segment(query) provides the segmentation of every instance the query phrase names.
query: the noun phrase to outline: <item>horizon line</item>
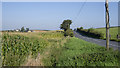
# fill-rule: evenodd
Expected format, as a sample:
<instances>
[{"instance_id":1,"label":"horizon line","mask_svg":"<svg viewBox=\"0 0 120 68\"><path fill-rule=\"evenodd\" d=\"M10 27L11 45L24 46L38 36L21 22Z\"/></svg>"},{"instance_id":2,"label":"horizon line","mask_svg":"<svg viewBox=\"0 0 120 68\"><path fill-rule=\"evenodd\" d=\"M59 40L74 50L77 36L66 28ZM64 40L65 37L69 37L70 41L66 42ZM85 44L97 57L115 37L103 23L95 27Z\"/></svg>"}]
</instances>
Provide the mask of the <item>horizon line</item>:
<instances>
[{"instance_id":1,"label":"horizon line","mask_svg":"<svg viewBox=\"0 0 120 68\"><path fill-rule=\"evenodd\" d=\"M18 28L14 29L4 29L0 30L1 31L12 30L16 30ZM31 30L50 30L48 29L32 29L28 28ZM120 25L116 26L118 25L114 26L110 26L110 28L115 27L120 27ZM97 27L94 29L101 28L106 28L104 27ZM60 29L49 29L52 30L62 30ZM76 29L75 27L74 29ZM88 27L87 29L89 29ZM90 26L90 28L91 28L91 27ZM21 28L20 27L20 29L21 29Z\"/></svg>"}]
</instances>

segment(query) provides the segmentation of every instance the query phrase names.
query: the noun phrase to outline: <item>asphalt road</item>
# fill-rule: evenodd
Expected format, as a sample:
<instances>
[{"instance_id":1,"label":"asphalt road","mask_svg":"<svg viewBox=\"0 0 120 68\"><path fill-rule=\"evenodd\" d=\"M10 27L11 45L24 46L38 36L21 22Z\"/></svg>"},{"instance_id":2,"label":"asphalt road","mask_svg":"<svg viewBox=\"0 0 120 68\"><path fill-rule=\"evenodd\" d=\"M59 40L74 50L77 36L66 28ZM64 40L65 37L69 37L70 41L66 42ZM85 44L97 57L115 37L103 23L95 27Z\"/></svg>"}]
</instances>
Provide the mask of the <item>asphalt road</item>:
<instances>
[{"instance_id":1,"label":"asphalt road","mask_svg":"<svg viewBox=\"0 0 120 68\"><path fill-rule=\"evenodd\" d=\"M103 46L106 47L106 40L102 40L102 39L95 39L95 38L88 37L81 34L75 31L74 32L75 37L79 38L79 39L83 39L83 40L100 45L100 46ZM120 51L120 46L119 46L120 45L120 42L116 42L116 41L110 41L110 45L109 46L110 48L113 48L114 50L117 50L118 49ZM118 44L119 44L119 45Z\"/></svg>"}]
</instances>

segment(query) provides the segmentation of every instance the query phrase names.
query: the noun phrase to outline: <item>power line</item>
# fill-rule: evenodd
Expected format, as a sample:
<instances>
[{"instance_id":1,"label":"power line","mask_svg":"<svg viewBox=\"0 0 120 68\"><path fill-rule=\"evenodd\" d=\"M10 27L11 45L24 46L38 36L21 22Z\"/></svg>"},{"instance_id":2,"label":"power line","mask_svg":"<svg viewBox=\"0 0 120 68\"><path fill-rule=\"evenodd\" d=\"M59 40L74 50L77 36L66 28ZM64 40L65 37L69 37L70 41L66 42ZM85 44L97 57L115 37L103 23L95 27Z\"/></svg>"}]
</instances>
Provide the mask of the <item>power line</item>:
<instances>
[{"instance_id":1,"label":"power line","mask_svg":"<svg viewBox=\"0 0 120 68\"><path fill-rule=\"evenodd\" d=\"M86 3L87 0L85 0L85 1L82 5L78 13L73 21L74 22L75 22L77 18L80 14L83 8Z\"/></svg>"}]
</instances>

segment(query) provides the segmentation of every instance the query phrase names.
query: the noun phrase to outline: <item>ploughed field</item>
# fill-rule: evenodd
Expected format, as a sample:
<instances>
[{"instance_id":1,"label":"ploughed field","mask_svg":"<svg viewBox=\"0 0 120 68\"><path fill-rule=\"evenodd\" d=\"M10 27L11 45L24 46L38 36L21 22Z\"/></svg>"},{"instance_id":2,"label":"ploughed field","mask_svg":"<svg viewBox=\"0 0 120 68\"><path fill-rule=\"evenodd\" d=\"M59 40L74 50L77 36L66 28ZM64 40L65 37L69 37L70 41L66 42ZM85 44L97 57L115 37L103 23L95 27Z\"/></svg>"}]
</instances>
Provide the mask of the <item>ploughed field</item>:
<instances>
[{"instance_id":1,"label":"ploughed field","mask_svg":"<svg viewBox=\"0 0 120 68\"><path fill-rule=\"evenodd\" d=\"M116 50L111 49L108 51L103 47L99 46L99 45L88 42L85 41L74 37L64 37L64 35L63 31L47 31L43 32L29 32L31 33L23 32L3 32L2 35L2 52L0 57L2 60L2 65L5 66L119 66L120 62L120 53Z\"/></svg>"}]
</instances>

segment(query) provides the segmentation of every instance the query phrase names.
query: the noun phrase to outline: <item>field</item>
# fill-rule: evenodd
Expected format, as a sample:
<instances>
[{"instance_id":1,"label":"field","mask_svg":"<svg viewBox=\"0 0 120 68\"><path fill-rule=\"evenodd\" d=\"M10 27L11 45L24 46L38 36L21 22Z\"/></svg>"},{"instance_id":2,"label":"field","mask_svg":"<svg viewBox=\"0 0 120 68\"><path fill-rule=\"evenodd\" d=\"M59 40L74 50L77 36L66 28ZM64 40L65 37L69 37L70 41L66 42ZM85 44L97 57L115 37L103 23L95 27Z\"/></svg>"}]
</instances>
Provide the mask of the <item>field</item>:
<instances>
[{"instance_id":1,"label":"field","mask_svg":"<svg viewBox=\"0 0 120 68\"><path fill-rule=\"evenodd\" d=\"M118 29L120 29L120 27L111 27L110 29L110 33L111 37L110 40L119 41L120 41L120 39L117 39L117 34L119 34L120 36L120 33L117 32L119 32ZM104 35L104 39L106 39L106 28L99 28L95 29L95 30L103 33Z\"/></svg>"},{"instance_id":2,"label":"field","mask_svg":"<svg viewBox=\"0 0 120 68\"><path fill-rule=\"evenodd\" d=\"M73 37L64 37L64 36L63 32L59 31L47 31L43 32L33 32L29 33L25 32L21 33L23 32L3 32L2 39L2 61L3 59L2 65L5 66L119 66L120 60L120 54L117 53L120 53L116 50L115 52L111 47L110 51L106 51L105 47L102 47L96 44L90 43L80 39Z\"/></svg>"}]
</instances>

